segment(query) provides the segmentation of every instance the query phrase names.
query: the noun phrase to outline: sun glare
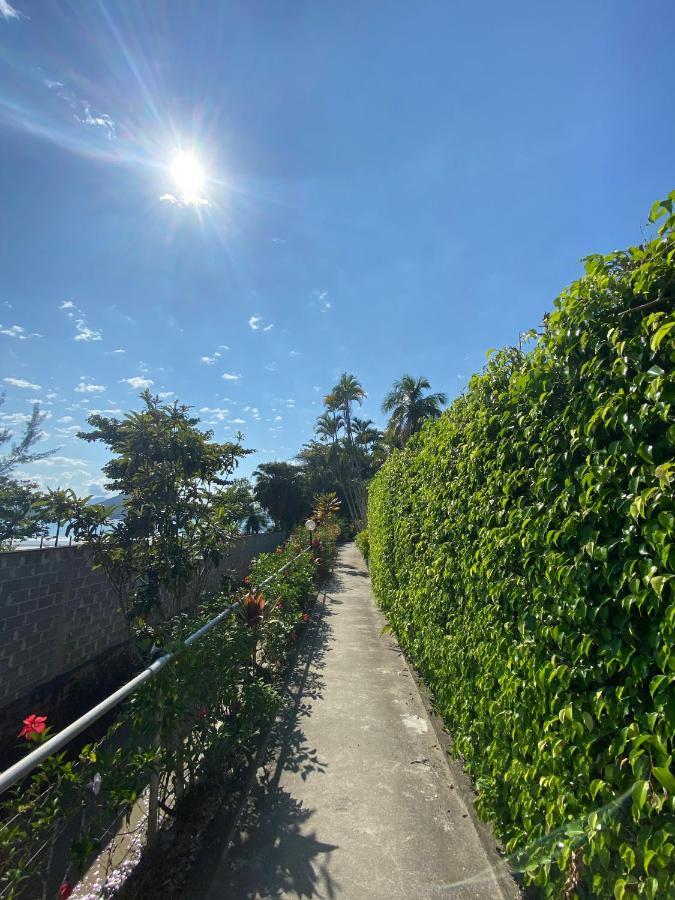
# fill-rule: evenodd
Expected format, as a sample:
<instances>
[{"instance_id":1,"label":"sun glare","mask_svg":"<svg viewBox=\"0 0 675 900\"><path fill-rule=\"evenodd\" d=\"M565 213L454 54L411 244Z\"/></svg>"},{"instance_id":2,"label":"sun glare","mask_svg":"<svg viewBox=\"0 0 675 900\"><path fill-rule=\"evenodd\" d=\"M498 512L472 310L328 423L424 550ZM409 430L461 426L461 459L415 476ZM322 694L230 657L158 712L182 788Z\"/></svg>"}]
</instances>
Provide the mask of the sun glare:
<instances>
[{"instance_id":1,"label":"sun glare","mask_svg":"<svg viewBox=\"0 0 675 900\"><path fill-rule=\"evenodd\" d=\"M176 191L181 201L187 204L195 203L199 204L202 200L207 180L205 171L201 163L193 153L182 151L176 154L170 166L170 174L173 180Z\"/></svg>"}]
</instances>

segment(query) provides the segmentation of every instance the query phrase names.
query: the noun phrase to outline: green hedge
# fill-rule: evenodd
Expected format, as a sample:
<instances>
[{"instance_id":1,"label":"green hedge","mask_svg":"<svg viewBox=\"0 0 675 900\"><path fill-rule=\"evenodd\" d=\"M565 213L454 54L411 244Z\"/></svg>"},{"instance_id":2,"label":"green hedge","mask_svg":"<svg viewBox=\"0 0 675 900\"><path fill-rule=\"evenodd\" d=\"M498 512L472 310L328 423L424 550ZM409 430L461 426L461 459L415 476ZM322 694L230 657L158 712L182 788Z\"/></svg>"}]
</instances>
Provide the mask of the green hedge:
<instances>
[{"instance_id":1,"label":"green hedge","mask_svg":"<svg viewBox=\"0 0 675 900\"><path fill-rule=\"evenodd\" d=\"M368 562L369 558L369 538L367 529L363 529L362 531L358 532L355 538L355 542L365 561Z\"/></svg>"},{"instance_id":2,"label":"green hedge","mask_svg":"<svg viewBox=\"0 0 675 900\"><path fill-rule=\"evenodd\" d=\"M666 218L657 238L643 246L586 260L585 275L562 294L530 353L512 347L497 353L437 423L430 423L403 451L394 453L371 484L369 510L370 565L375 592L405 650L430 684L479 792L478 810L493 822L515 866L550 897L667 897L672 889L674 843L675 609L675 380L675 284L674 193L651 214Z\"/></svg>"}]
</instances>

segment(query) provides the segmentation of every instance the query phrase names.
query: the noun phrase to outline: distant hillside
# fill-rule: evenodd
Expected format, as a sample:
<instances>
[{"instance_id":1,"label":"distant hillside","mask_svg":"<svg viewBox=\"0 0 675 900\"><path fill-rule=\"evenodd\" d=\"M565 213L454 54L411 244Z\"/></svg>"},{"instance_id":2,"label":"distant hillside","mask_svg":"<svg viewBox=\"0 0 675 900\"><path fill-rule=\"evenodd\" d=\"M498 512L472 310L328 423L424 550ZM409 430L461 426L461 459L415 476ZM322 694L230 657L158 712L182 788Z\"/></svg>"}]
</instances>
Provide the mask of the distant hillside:
<instances>
[{"instance_id":1,"label":"distant hillside","mask_svg":"<svg viewBox=\"0 0 675 900\"><path fill-rule=\"evenodd\" d=\"M121 495L107 496L95 496L91 497L90 502L91 505L102 505L111 510L110 518L117 519L122 518L124 514L124 507L123 505L125 497L122 493Z\"/></svg>"}]
</instances>

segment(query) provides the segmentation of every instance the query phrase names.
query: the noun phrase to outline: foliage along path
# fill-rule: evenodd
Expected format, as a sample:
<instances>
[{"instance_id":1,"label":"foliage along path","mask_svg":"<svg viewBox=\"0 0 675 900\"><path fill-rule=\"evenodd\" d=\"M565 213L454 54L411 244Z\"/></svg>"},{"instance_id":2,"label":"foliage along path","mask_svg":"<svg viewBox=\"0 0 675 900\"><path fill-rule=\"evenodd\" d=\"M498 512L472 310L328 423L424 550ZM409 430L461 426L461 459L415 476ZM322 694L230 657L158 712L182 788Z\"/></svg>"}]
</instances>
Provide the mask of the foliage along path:
<instances>
[{"instance_id":1,"label":"foliage along path","mask_svg":"<svg viewBox=\"0 0 675 900\"><path fill-rule=\"evenodd\" d=\"M427 898L503 898L517 893L485 830L475 823L462 774L449 767L408 667L393 637L382 633L384 618L375 605L366 566L353 543L340 549L335 576L326 594L319 596L264 761L232 836L216 828L195 869L197 873L183 896L189 898L348 898L352 900L423 900Z\"/></svg>"}]
</instances>

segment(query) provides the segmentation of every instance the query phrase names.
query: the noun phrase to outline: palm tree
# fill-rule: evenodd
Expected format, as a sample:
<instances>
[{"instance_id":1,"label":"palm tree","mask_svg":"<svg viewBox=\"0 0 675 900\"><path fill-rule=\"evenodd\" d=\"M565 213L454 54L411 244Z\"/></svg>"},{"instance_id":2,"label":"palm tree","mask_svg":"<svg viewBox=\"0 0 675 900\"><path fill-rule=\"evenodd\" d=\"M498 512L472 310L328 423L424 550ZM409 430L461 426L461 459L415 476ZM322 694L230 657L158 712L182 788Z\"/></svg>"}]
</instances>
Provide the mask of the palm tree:
<instances>
[{"instance_id":1,"label":"palm tree","mask_svg":"<svg viewBox=\"0 0 675 900\"><path fill-rule=\"evenodd\" d=\"M394 385L392 390L386 395L382 406L383 412L390 414L388 428L398 446L403 447L411 435L420 430L425 420L439 418L442 412L441 407L447 403L447 395L441 392L429 393L431 386L427 378L421 377L416 379L405 373Z\"/></svg>"},{"instance_id":2,"label":"palm tree","mask_svg":"<svg viewBox=\"0 0 675 900\"><path fill-rule=\"evenodd\" d=\"M362 419L355 416L352 421L352 427L355 443L363 447L367 453L372 444L374 444L379 438L381 433L374 425L373 419Z\"/></svg>"},{"instance_id":3,"label":"palm tree","mask_svg":"<svg viewBox=\"0 0 675 900\"><path fill-rule=\"evenodd\" d=\"M339 409L342 413L348 444L352 445L351 408L352 404L356 402L360 405L367 395L355 376L349 373L343 373L329 395L325 398L324 403L329 411L335 411Z\"/></svg>"},{"instance_id":4,"label":"palm tree","mask_svg":"<svg viewBox=\"0 0 675 900\"><path fill-rule=\"evenodd\" d=\"M308 508L302 471L299 467L286 462L260 463L254 474L256 481L253 492L257 502L272 518L277 528L281 530L291 530L303 517Z\"/></svg>"}]
</instances>

